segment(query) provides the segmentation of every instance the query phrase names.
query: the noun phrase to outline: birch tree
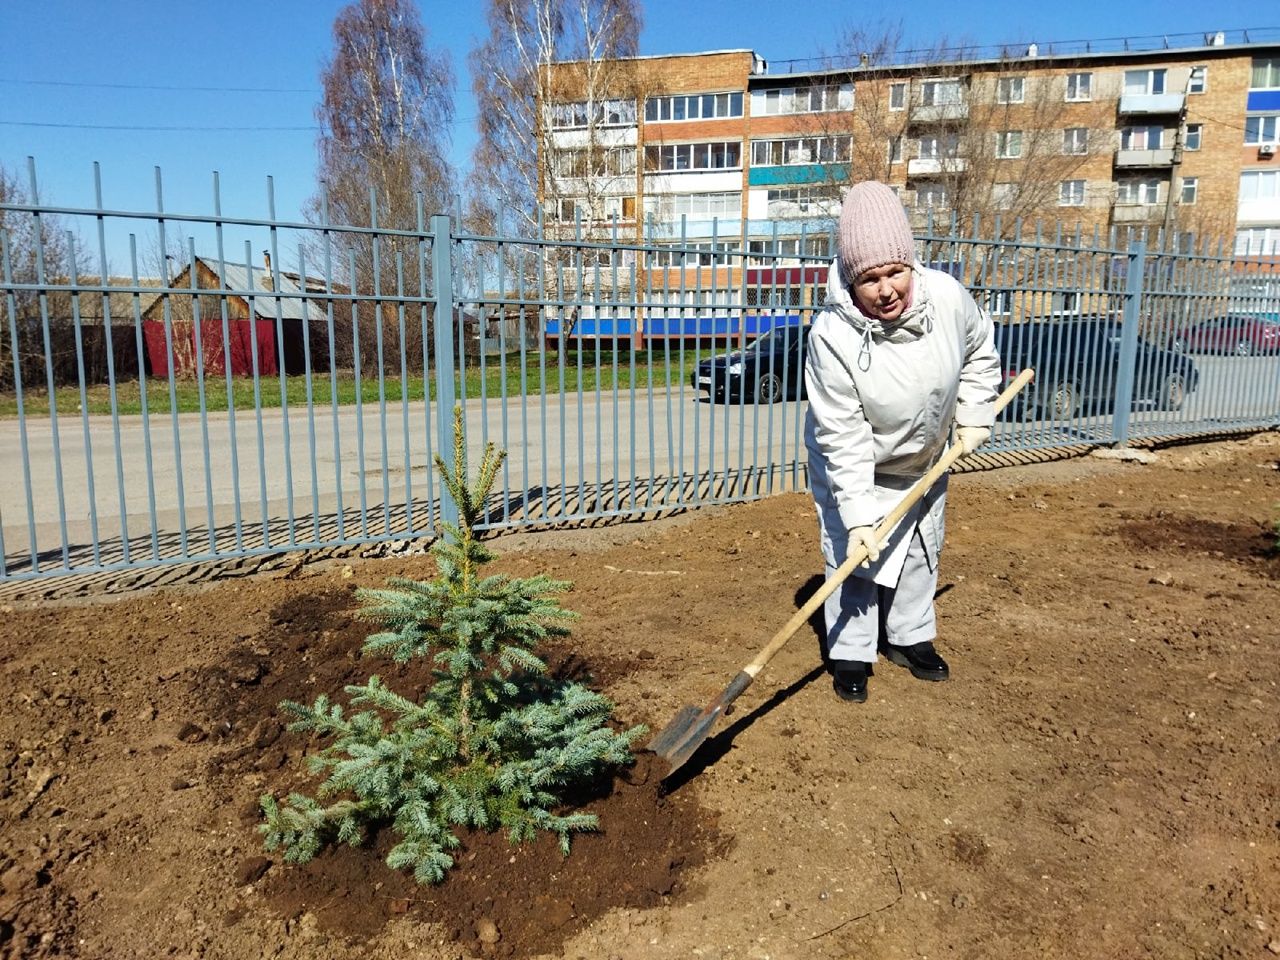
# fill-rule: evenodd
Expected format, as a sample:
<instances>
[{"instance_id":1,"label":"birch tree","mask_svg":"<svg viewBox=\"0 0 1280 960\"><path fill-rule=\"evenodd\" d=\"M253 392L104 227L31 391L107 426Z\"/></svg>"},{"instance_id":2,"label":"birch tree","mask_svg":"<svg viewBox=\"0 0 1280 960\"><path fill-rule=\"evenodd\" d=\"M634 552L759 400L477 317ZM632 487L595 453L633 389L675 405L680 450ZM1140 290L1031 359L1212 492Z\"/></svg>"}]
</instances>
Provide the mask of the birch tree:
<instances>
[{"instance_id":1,"label":"birch tree","mask_svg":"<svg viewBox=\"0 0 1280 960\"><path fill-rule=\"evenodd\" d=\"M446 54L431 50L415 5L409 0L355 0L339 12L333 26L334 48L321 73L323 96L315 112L321 128L318 140L320 186L309 210L313 220L384 230L414 231L431 214L448 212L453 191L453 176L446 156L454 113L452 96L453 74ZM422 239L335 231L331 255L355 292L379 296L418 295L429 256ZM405 343L398 342L398 305L380 301L375 315L359 318L363 336L374 332L371 323L381 323L385 343L409 349L411 362L421 359L422 326L417 315L407 317ZM308 260L317 264L324 252L313 248Z\"/></svg>"},{"instance_id":2,"label":"birch tree","mask_svg":"<svg viewBox=\"0 0 1280 960\"><path fill-rule=\"evenodd\" d=\"M479 113L479 135L468 185L469 210L473 223L481 229L531 235L539 223L539 206L560 216L562 200L576 201L588 219L608 219L600 201L628 181L634 186L637 169L634 138L629 151L606 134L603 128L634 121L640 92L634 64L619 59L636 55L642 17L638 0L487 0L488 37L471 53L470 64ZM552 136L557 116L578 131L571 148ZM573 65L552 70L551 64L573 60Z\"/></svg>"}]
</instances>

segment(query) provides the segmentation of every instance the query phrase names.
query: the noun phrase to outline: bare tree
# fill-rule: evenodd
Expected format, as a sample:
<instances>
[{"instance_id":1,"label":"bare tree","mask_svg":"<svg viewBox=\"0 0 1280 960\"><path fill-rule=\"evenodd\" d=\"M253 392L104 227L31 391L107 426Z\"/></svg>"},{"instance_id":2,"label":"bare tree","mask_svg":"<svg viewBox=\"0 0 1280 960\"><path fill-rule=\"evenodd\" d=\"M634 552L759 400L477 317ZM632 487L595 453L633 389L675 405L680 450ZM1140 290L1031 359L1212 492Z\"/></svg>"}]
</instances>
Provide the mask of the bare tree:
<instances>
[{"instance_id":1,"label":"bare tree","mask_svg":"<svg viewBox=\"0 0 1280 960\"><path fill-rule=\"evenodd\" d=\"M550 220L576 220L575 216L564 217L569 202L588 221L609 219L604 198L628 194L634 203L637 164L635 140L612 136L607 127L635 126L640 92L634 63L625 59L636 55L642 18L638 0L489 0L487 5L488 37L470 54L473 83L479 107L479 137L468 187L470 220L477 228L530 236L539 223L539 208L551 212ZM557 130L574 130L573 137L557 137Z\"/></svg>"},{"instance_id":2,"label":"bare tree","mask_svg":"<svg viewBox=\"0 0 1280 960\"><path fill-rule=\"evenodd\" d=\"M416 5L408 0L355 0L340 11L333 25L334 51L322 71L323 98L317 109L320 190L308 209L313 219L381 231L416 231L424 217L448 210L454 182L446 154L454 112L451 69L446 54L430 51ZM352 290L377 296L417 295L424 284L430 257L423 239L376 232L334 231L330 256ZM374 315L358 318L364 336L371 336L379 323L388 349L408 349L412 363L421 360L422 325L416 316L408 318L404 343L399 343L398 318L401 307L394 301L379 301ZM306 257L310 263L320 263L324 252L315 249Z\"/></svg>"},{"instance_id":3,"label":"bare tree","mask_svg":"<svg viewBox=\"0 0 1280 960\"><path fill-rule=\"evenodd\" d=\"M1004 59L971 76L967 120L957 132L959 155L964 158L964 170L950 172L946 181L951 192L951 208L962 222L969 223L979 215L989 220L998 215L1006 224L1039 219L1065 221L1080 212L1074 205L1084 198L1071 195L1069 184L1078 180L1092 157L1112 151L1111 127L1104 102L1071 103L1065 95L1066 77L1059 67L1052 72L1039 71L1025 61Z\"/></svg>"},{"instance_id":4,"label":"bare tree","mask_svg":"<svg viewBox=\"0 0 1280 960\"><path fill-rule=\"evenodd\" d=\"M1074 102L1066 96L1066 72L1059 62L1052 69L1038 68L1035 61L1010 55L997 59L982 59L973 45L944 39L926 49L904 50L901 26L846 30L836 45L837 60L850 64L847 76L855 85L852 156L847 179L874 179L903 185L903 199L921 226L929 215L969 225L976 216L989 226L999 219L1007 236L1019 221L1067 219L1077 198L1062 183L1076 179L1093 156L1111 150L1111 125L1105 101Z\"/></svg>"},{"instance_id":5,"label":"bare tree","mask_svg":"<svg viewBox=\"0 0 1280 960\"><path fill-rule=\"evenodd\" d=\"M468 182L467 218L474 231L498 235L533 237L543 229L551 238L607 241L616 233L623 240L639 235L641 218L636 201L639 172L637 112L643 108L645 95L636 61L641 20L639 0L487 0L488 35L469 57L479 112L479 137ZM504 256L510 277L519 274L527 284L568 301L592 297L618 301L620 293L607 278L597 283L596 269L609 255L568 246L539 248L532 258L507 246L500 250L478 251L480 256ZM544 318L521 310L519 316L506 319L542 331ZM566 335L571 333L581 313L571 307L559 312Z\"/></svg>"},{"instance_id":6,"label":"bare tree","mask_svg":"<svg viewBox=\"0 0 1280 960\"><path fill-rule=\"evenodd\" d=\"M55 383L73 382L77 377L76 348L72 324L71 295L17 289L16 285L66 284L73 274L86 272L86 261L67 226L55 215L0 209L0 317L6 321L0 329L0 390L13 390L18 376L26 389L43 389L51 372ZM15 174L0 165L0 204L39 206L39 201ZM49 346L46 352L44 326L46 319L49 325Z\"/></svg>"}]
</instances>

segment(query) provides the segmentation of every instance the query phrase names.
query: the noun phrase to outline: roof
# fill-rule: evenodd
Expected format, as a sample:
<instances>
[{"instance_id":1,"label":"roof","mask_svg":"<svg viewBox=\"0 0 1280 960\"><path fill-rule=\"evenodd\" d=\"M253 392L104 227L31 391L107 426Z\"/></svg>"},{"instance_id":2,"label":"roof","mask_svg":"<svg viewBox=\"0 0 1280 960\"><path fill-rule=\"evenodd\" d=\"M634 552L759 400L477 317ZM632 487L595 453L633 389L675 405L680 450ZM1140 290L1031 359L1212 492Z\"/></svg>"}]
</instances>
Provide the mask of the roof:
<instances>
[{"instance_id":1,"label":"roof","mask_svg":"<svg viewBox=\"0 0 1280 960\"><path fill-rule=\"evenodd\" d=\"M80 322L84 325L97 325L103 322L103 292L108 296L107 309L113 325L133 322L136 310L138 315L145 313L158 298L161 281L157 278L108 277L105 288L99 276L78 274L73 280L64 276L51 278L51 285L74 287L76 291L56 289L49 292L46 298L47 310L51 320L68 321L75 317L74 306L78 306Z\"/></svg>"},{"instance_id":2,"label":"roof","mask_svg":"<svg viewBox=\"0 0 1280 960\"><path fill-rule=\"evenodd\" d=\"M326 285L323 278L310 277L302 278L296 273L280 270L269 272L263 267L245 265L197 255L195 260L216 277L219 288L250 303L256 316L263 319L304 320L323 322L328 317L321 301ZM168 293L179 295L190 289L189 266L185 266L170 282ZM329 286L336 293L344 292L335 285ZM202 284L200 290L205 291L211 288ZM300 284L305 280L305 291Z\"/></svg>"},{"instance_id":3,"label":"roof","mask_svg":"<svg viewBox=\"0 0 1280 960\"><path fill-rule=\"evenodd\" d=\"M833 75L855 75L860 72L909 74L944 66L985 67L1007 65L1012 61L1024 66L1076 63L1137 62L1245 55L1280 51L1280 27L1259 28L1191 34L1162 34L1145 36L1057 41L1038 41L1033 38L1024 42L982 46L967 46L926 50L896 50L885 60L862 64L854 55L790 59L771 61L764 73L753 76L749 82L754 87L785 79Z\"/></svg>"}]
</instances>

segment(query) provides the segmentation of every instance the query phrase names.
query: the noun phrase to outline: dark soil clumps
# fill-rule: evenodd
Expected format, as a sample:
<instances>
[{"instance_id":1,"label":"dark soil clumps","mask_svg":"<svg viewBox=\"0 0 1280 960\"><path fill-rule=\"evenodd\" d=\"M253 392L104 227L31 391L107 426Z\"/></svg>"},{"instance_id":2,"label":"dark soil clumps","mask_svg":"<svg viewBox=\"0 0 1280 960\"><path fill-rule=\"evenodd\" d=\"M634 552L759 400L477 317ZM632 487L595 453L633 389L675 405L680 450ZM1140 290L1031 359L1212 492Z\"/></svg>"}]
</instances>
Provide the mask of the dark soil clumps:
<instances>
[{"instance_id":1,"label":"dark soil clumps","mask_svg":"<svg viewBox=\"0 0 1280 960\"><path fill-rule=\"evenodd\" d=\"M362 847L331 847L306 865L285 864L276 856L262 889L270 906L289 921L305 922L343 939L363 940L375 936L390 917L407 914L434 927L441 943L459 943L490 957L522 957L555 950L568 936L613 908L652 908L685 892L691 871L722 846L713 817L701 810L691 790L667 794L660 783L666 764L643 752L633 766L575 798L571 806L598 815L600 832L575 836L570 857L564 857L553 835L513 847L505 835L463 831L453 867L439 886L421 886L409 874L392 871L383 861L396 839L388 830L366 838ZM201 672L193 683L207 703L207 725L223 734L225 746L208 765L211 778L224 779L258 771L266 777L265 791L281 795L308 782L303 760L311 739L288 732L278 706L283 699L309 703L322 691L344 702L343 688L378 673L394 690L415 698L433 682L431 664L421 659L405 664L360 656L361 645L378 626L353 617L357 602L348 590L332 590L284 603L272 612L270 630L229 651L224 662ZM579 656L565 645L541 650L552 675L602 689L636 669L631 660ZM240 817L247 832L262 819L256 804L246 804ZM228 875L228 884L244 884L244 866ZM257 877L269 872L261 862L254 861Z\"/></svg>"},{"instance_id":2,"label":"dark soil clumps","mask_svg":"<svg viewBox=\"0 0 1280 960\"><path fill-rule=\"evenodd\" d=\"M546 835L531 843L512 846L504 835L468 832L442 885L422 887L409 876L389 870L382 861L395 839L385 832L370 840L368 848L333 847L305 866L275 866L263 891L270 905L288 919L310 912L319 928L347 938L364 939L376 934L389 917L407 913L421 922L434 924L440 942L456 942L487 956L520 957L555 951L567 937L613 908L652 908L688 892L691 873L721 845L714 819L700 811L689 790L665 795L660 780L665 765L651 754L640 754L635 765L616 778L610 795L586 807L600 818L601 832L576 836L569 858L562 855L555 837Z\"/></svg>"},{"instance_id":3,"label":"dark soil clumps","mask_svg":"<svg viewBox=\"0 0 1280 960\"><path fill-rule=\"evenodd\" d=\"M1248 565L1263 575L1275 579L1280 578L1280 554L1275 533L1264 524L1226 523L1156 511L1147 518L1129 521L1119 529L1120 535L1139 548L1155 551L1189 551Z\"/></svg>"}]
</instances>

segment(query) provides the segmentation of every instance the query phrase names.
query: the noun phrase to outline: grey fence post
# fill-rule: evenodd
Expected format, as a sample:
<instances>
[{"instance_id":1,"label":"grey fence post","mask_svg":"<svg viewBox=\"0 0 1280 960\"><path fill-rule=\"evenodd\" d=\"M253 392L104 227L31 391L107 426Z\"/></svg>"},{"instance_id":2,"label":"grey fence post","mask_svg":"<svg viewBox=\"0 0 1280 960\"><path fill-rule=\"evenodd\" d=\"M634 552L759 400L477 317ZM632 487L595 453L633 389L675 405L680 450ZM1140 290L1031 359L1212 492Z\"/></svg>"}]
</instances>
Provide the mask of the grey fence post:
<instances>
[{"instance_id":1,"label":"grey fence post","mask_svg":"<svg viewBox=\"0 0 1280 960\"><path fill-rule=\"evenodd\" d=\"M1134 391L1137 348L1143 293L1146 247L1144 239L1130 244L1127 256L1121 343L1117 362L1113 414L1113 441L1116 446L1123 446L1128 443Z\"/></svg>"},{"instance_id":2,"label":"grey fence post","mask_svg":"<svg viewBox=\"0 0 1280 960\"><path fill-rule=\"evenodd\" d=\"M455 309L454 300L451 223L448 215L432 215L431 220L433 280L434 284L434 374L436 391L437 453L443 460L448 470L453 471L455 464L454 408L456 401L455 372ZM443 484L439 484L441 522L456 524L458 520L458 507Z\"/></svg>"}]
</instances>

